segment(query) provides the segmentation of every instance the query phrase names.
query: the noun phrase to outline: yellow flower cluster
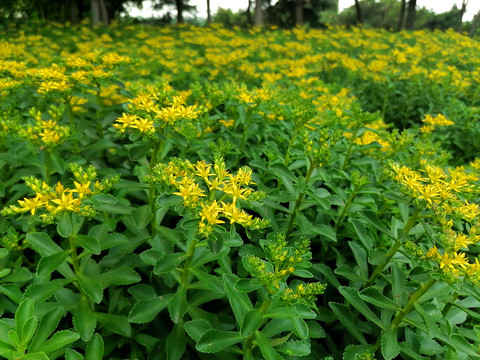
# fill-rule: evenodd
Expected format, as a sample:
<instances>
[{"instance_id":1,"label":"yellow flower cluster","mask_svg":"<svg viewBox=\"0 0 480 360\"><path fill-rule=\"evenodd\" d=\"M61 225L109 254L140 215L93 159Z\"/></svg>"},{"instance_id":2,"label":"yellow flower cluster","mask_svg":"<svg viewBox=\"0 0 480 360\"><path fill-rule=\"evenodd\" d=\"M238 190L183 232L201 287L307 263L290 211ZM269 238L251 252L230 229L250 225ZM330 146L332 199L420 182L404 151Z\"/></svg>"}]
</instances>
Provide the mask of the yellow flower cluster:
<instances>
[{"instance_id":1,"label":"yellow flower cluster","mask_svg":"<svg viewBox=\"0 0 480 360\"><path fill-rule=\"evenodd\" d=\"M35 193L35 197L26 197L17 201L19 205L11 205L1 210L0 215L8 216L30 212L32 216L40 213L40 219L42 222L49 223L58 215L64 212L71 212L80 214L82 216L91 216L95 215L95 211L87 201L91 196L108 190L118 182L119 178L117 176L105 179L103 182L96 180L97 174L94 167L90 166L86 169L77 164L71 164L70 169L76 180L73 182L74 188L67 188L59 182L53 187L33 176L24 178L25 184Z\"/></svg>"},{"instance_id":2,"label":"yellow flower cluster","mask_svg":"<svg viewBox=\"0 0 480 360\"><path fill-rule=\"evenodd\" d=\"M55 119L58 109L53 109L48 113L54 119L47 120L42 120L42 113L35 109L31 109L30 114L35 125L28 124L27 126L18 129L18 135L23 138L37 145L41 148L47 148L57 146L67 139L70 134L70 128L67 126L60 126Z\"/></svg>"},{"instance_id":3,"label":"yellow flower cluster","mask_svg":"<svg viewBox=\"0 0 480 360\"><path fill-rule=\"evenodd\" d=\"M175 190L174 194L182 197L184 206L192 211L200 219L199 233L206 238L214 230L214 226L225 222L222 218L228 220L230 224L237 223L248 228L259 229L268 225L267 221L256 218L244 211L240 206L240 200L248 201L259 200L263 195L252 190L248 185L254 184L251 178L252 174L251 169L245 167L238 170L237 174L233 175L226 170L224 161L218 160L213 165L201 160L194 164L184 159L173 159L167 164L157 164L152 170L152 174L145 177L146 182L154 184L164 184Z\"/></svg>"},{"instance_id":4,"label":"yellow flower cluster","mask_svg":"<svg viewBox=\"0 0 480 360\"><path fill-rule=\"evenodd\" d=\"M434 244L425 254L425 258L437 263L440 270L447 280L452 281L467 278L476 284L480 285L480 267L478 258L472 263L466 253L471 245L477 244L480 240L480 210L478 205L465 199L477 194L478 190L473 182L478 180L478 176L473 176L458 168L447 173L439 167L424 162L420 172L397 164L392 164L393 179L402 185L408 194L417 201L422 200L427 209L432 213L434 222L439 231L438 241L443 246L441 251ZM470 224L464 227L469 231L458 231L454 229L457 225L459 220Z\"/></svg>"},{"instance_id":5,"label":"yellow flower cluster","mask_svg":"<svg viewBox=\"0 0 480 360\"><path fill-rule=\"evenodd\" d=\"M123 113L121 117L117 119L113 127L123 135L127 129L132 129L148 137L152 137L156 131L163 131L166 127L170 127L176 131L183 131L186 127L192 126L193 122L203 112L196 105L186 106L184 96L173 96L172 100L165 99L165 94L155 93L141 93L130 101L128 107L129 113Z\"/></svg>"},{"instance_id":6,"label":"yellow flower cluster","mask_svg":"<svg viewBox=\"0 0 480 360\"><path fill-rule=\"evenodd\" d=\"M422 200L426 206L438 213L444 213L448 215L454 215L469 221L475 219L479 214L478 205L469 202L465 197L466 194L472 194L477 191L475 185L470 182L471 177L466 172L454 171L449 174L439 167L422 161L422 168L420 172L412 169L406 166L401 166L395 163L391 164L392 177L397 183L401 184L407 195L414 199Z\"/></svg>"},{"instance_id":7,"label":"yellow flower cluster","mask_svg":"<svg viewBox=\"0 0 480 360\"><path fill-rule=\"evenodd\" d=\"M435 117L431 117L433 116L427 114L423 120L421 121L426 124L419 129L424 133L432 132L436 127L441 126L450 126L454 124L454 122L445 118L445 116L441 114L439 114Z\"/></svg>"}]
</instances>

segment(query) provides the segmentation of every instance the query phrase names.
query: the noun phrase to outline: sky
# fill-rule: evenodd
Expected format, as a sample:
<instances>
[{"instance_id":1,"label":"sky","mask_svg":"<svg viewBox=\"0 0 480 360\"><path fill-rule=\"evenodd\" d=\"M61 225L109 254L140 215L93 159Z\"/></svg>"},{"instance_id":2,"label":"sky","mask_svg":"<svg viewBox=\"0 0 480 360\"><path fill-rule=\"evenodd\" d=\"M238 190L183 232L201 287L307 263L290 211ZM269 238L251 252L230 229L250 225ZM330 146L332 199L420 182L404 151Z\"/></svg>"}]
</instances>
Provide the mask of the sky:
<instances>
[{"instance_id":1,"label":"sky","mask_svg":"<svg viewBox=\"0 0 480 360\"><path fill-rule=\"evenodd\" d=\"M441 13L450 10L455 3L460 8L463 0L417 0L417 7L427 7L425 8L432 10L436 13ZM234 12L242 9L246 9L248 5L248 0L210 0L212 15L219 7L232 9ZM463 18L464 21L468 21L472 20L474 15L480 10L480 1L476 0L469 0L465 14ZM198 11L197 16L206 18L206 0L190 0L190 5L196 5ZM339 10L352 6L354 4L354 0L339 0ZM137 11L129 13L133 16L141 16L141 12L135 12ZM148 8L147 2L146 0L143 13L145 13Z\"/></svg>"}]
</instances>

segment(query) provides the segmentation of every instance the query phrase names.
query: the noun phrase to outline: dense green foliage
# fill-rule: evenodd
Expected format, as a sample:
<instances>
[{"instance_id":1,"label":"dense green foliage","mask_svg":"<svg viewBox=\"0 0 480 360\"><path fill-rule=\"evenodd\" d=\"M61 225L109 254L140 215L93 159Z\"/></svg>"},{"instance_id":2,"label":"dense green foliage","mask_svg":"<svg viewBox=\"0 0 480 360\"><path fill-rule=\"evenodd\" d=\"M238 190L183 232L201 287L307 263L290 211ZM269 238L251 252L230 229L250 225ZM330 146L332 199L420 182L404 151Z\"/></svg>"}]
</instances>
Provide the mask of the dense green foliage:
<instances>
[{"instance_id":1,"label":"dense green foliage","mask_svg":"<svg viewBox=\"0 0 480 360\"><path fill-rule=\"evenodd\" d=\"M479 43L454 32L389 32L364 29L288 30L269 29L229 30L219 27L146 27L115 24L109 28L35 23L21 27L9 26L0 35L0 253L0 356L9 359L225 359L396 359L480 359L480 325L479 198L480 162L477 158Z\"/></svg>"}]
</instances>

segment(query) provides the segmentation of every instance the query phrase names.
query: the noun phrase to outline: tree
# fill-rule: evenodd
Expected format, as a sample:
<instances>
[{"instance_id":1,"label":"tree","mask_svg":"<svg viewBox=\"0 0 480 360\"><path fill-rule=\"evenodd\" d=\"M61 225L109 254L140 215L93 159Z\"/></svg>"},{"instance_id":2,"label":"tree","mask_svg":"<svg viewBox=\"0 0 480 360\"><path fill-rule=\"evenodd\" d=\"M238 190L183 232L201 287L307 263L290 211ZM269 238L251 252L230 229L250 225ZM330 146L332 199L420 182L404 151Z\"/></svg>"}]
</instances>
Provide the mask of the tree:
<instances>
[{"instance_id":1,"label":"tree","mask_svg":"<svg viewBox=\"0 0 480 360\"><path fill-rule=\"evenodd\" d=\"M413 30L414 28L415 21L416 5L416 0L409 0L408 4L406 21L405 26L406 29L409 30Z\"/></svg>"},{"instance_id":2,"label":"tree","mask_svg":"<svg viewBox=\"0 0 480 360\"><path fill-rule=\"evenodd\" d=\"M457 32L461 33L462 31L463 17L466 11L466 9L469 0L462 0L462 5L460 9L459 10L458 17Z\"/></svg>"},{"instance_id":3,"label":"tree","mask_svg":"<svg viewBox=\"0 0 480 360\"><path fill-rule=\"evenodd\" d=\"M299 26L303 25L303 0L296 0L295 3L295 23L298 27Z\"/></svg>"},{"instance_id":4,"label":"tree","mask_svg":"<svg viewBox=\"0 0 480 360\"><path fill-rule=\"evenodd\" d=\"M397 27L397 31L401 31L403 27L405 15L406 4L406 0L402 0L401 3L401 5L399 19Z\"/></svg>"},{"instance_id":5,"label":"tree","mask_svg":"<svg viewBox=\"0 0 480 360\"><path fill-rule=\"evenodd\" d=\"M210 0L207 0L207 23L210 24L212 19L211 18L211 13Z\"/></svg>"},{"instance_id":6,"label":"tree","mask_svg":"<svg viewBox=\"0 0 480 360\"><path fill-rule=\"evenodd\" d=\"M255 12L254 25L257 26L262 26L264 25L263 8L263 1L261 0L256 0L255 3Z\"/></svg>"},{"instance_id":7,"label":"tree","mask_svg":"<svg viewBox=\"0 0 480 360\"><path fill-rule=\"evenodd\" d=\"M361 7L359 1L360 0L355 0L355 7L357 19L357 24L362 24L363 22Z\"/></svg>"},{"instance_id":8,"label":"tree","mask_svg":"<svg viewBox=\"0 0 480 360\"><path fill-rule=\"evenodd\" d=\"M469 36L473 38L475 34L476 30L480 24L480 10L474 17L473 19L470 27Z\"/></svg>"},{"instance_id":9,"label":"tree","mask_svg":"<svg viewBox=\"0 0 480 360\"><path fill-rule=\"evenodd\" d=\"M177 23L180 24L184 23L183 12L183 8L184 8L183 4L183 0L176 0L177 18Z\"/></svg>"}]
</instances>

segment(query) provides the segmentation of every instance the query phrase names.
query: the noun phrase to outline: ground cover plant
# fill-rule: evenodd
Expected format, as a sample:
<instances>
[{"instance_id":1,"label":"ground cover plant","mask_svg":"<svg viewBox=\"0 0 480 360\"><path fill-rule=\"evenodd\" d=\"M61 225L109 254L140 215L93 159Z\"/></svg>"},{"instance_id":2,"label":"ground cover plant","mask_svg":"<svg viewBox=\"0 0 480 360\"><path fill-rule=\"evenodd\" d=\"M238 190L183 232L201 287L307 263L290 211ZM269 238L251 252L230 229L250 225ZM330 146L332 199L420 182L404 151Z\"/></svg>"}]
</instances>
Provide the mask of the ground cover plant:
<instances>
[{"instance_id":1,"label":"ground cover plant","mask_svg":"<svg viewBox=\"0 0 480 360\"><path fill-rule=\"evenodd\" d=\"M480 166L478 158L479 76L479 42L454 32L391 32L363 29L224 29L220 27L151 27L114 24L108 28L92 28L86 23L75 27L32 22L19 28L12 26L2 30L0 44L0 240L0 356L7 359L358 359L480 359L480 281L478 205Z\"/></svg>"}]
</instances>

